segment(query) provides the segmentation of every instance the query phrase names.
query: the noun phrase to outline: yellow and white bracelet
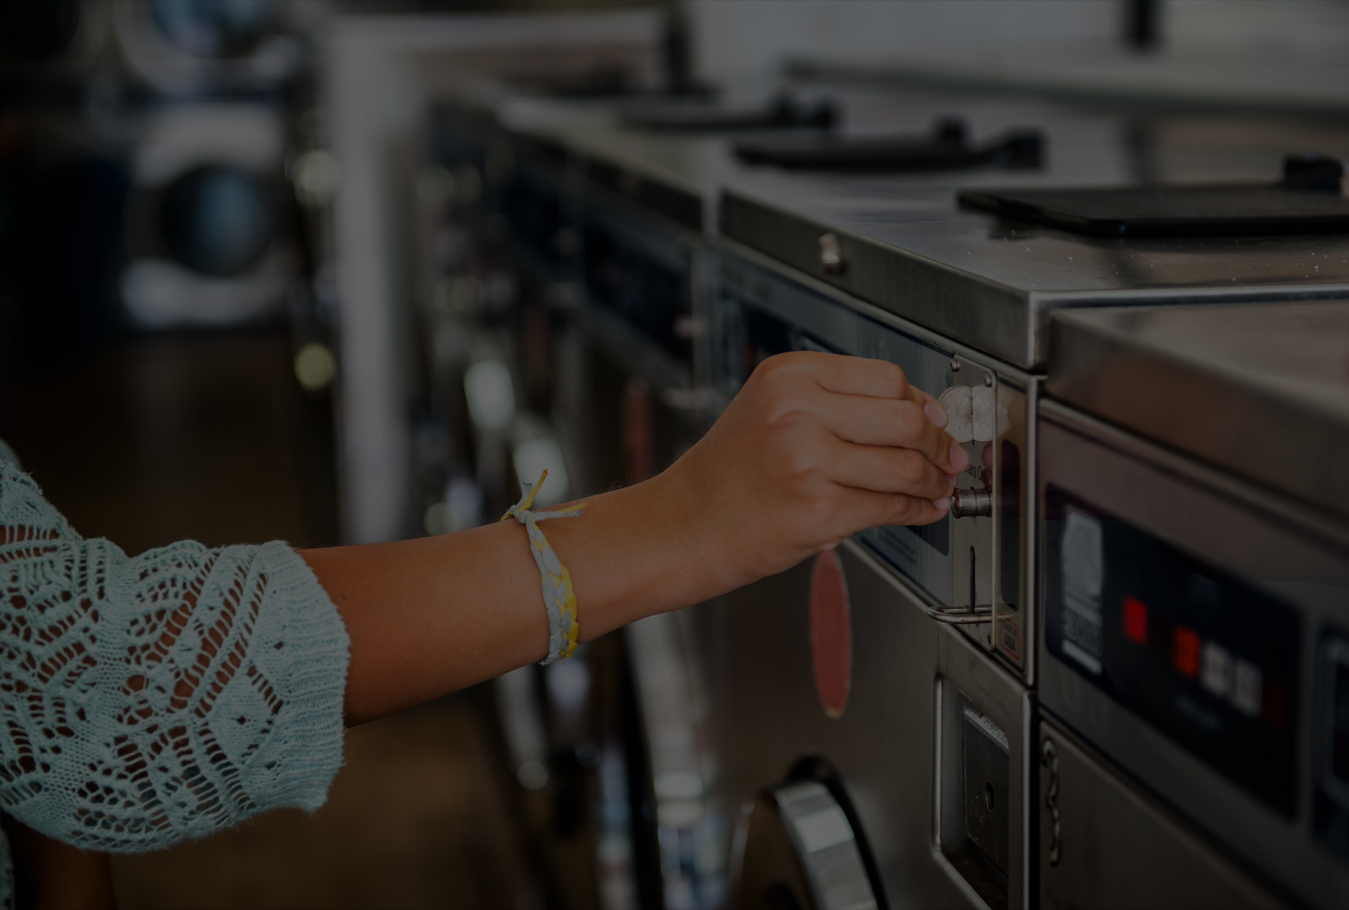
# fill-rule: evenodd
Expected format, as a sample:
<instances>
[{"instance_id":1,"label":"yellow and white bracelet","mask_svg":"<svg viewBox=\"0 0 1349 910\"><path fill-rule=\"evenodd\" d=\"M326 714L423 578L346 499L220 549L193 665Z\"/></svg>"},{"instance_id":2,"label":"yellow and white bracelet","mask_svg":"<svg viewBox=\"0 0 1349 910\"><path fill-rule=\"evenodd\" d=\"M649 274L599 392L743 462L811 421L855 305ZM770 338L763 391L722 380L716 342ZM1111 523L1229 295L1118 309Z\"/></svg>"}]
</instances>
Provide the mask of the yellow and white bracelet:
<instances>
[{"instance_id":1,"label":"yellow and white bracelet","mask_svg":"<svg viewBox=\"0 0 1349 910\"><path fill-rule=\"evenodd\" d=\"M552 512L534 512L529 508L547 476L545 469L536 484L522 483L522 498L503 515L502 521L513 517L526 527L532 554L541 574L541 585L549 622L549 653L541 663L546 665L556 660L569 658L578 646L579 626L576 599L568 570L563 566L536 522L554 518L578 517L588 503L579 503Z\"/></svg>"}]
</instances>

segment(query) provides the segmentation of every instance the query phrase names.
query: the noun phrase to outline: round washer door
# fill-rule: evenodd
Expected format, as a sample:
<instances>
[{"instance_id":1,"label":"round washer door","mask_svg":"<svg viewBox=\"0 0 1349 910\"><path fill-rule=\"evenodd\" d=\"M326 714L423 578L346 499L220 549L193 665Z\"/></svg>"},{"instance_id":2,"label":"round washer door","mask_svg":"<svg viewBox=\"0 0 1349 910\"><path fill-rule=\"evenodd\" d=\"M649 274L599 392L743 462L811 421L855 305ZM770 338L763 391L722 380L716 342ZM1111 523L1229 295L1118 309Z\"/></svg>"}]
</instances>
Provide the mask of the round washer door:
<instances>
[{"instance_id":1,"label":"round washer door","mask_svg":"<svg viewBox=\"0 0 1349 910\"><path fill-rule=\"evenodd\" d=\"M879 910L878 889L868 872L862 848L849 821L849 815L830 789L817 780L792 781L760 792L740 825L738 868L732 906L745 910Z\"/></svg>"}]
</instances>

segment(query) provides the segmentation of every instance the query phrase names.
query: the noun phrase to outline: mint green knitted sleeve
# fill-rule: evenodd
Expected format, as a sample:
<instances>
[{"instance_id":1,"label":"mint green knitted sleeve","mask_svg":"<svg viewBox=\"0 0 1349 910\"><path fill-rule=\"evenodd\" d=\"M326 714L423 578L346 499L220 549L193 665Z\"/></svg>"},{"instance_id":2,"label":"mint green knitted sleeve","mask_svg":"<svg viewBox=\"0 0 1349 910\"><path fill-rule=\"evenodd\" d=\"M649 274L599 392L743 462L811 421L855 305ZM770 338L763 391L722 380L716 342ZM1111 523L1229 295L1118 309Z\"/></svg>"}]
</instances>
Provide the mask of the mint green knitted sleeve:
<instances>
[{"instance_id":1,"label":"mint green knitted sleeve","mask_svg":"<svg viewBox=\"0 0 1349 910\"><path fill-rule=\"evenodd\" d=\"M274 807L320 807L342 759L342 708L350 640L334 606L303 560L283 542L213 549L186 541L130 557L106 539L82 539L44 498L32 479L7 462L0 462L0 809L53 838L84 848L106 851L144 851L207 834ZM7 854L0 879L0 905L12 897Z\"/></svg>"}]
</instances>

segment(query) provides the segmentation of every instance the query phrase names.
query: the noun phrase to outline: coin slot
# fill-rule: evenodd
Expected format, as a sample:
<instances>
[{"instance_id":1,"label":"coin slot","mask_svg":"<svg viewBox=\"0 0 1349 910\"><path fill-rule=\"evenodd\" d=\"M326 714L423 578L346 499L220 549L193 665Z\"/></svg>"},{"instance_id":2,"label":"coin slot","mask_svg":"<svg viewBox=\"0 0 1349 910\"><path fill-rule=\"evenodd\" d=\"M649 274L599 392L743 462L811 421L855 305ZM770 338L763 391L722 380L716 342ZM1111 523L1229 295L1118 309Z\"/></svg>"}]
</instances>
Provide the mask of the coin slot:
<instances>
[{"instance_id":1,"label":"coin slot","mask_svg":"<svg viewBox=\"0 0 1349 910\"><path fill-rule=\"evenodd\" d=\"M998 725L948 679L940 679L939 684L940 713L940 761L937 794L937 841L940 852L990 907L1007 906L1011 848L1010 788L1010 754L1008 737Z\"/></svg>"}]
</instances>

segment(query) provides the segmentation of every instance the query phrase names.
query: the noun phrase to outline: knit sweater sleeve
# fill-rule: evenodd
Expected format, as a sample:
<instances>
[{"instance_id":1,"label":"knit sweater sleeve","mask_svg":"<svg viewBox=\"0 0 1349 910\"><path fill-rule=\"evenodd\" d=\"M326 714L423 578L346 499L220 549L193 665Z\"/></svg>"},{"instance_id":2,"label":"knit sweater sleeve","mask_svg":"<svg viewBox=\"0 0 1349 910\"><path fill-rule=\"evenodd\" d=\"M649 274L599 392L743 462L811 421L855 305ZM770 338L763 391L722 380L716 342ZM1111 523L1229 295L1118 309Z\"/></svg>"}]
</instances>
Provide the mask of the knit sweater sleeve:
<instances>
[{"instance_id":1,"label":"knit sweater sleeve","mask_svg":"<svg viewBox=\"0 0 1349 910\"><path fill-rule=\"evenodd\" d=\"M107 540L81 538L42 496L32 479L0 461L0 808L36 830L79 847L109 851L145 851L212 832L272 807L318 808L342 760L342 708L350 640L335 608L303 560L283 543L213 549L186 541L131 557Z\"/></svg>"}]
</instances>

